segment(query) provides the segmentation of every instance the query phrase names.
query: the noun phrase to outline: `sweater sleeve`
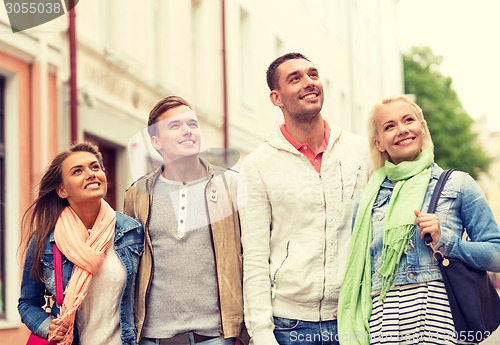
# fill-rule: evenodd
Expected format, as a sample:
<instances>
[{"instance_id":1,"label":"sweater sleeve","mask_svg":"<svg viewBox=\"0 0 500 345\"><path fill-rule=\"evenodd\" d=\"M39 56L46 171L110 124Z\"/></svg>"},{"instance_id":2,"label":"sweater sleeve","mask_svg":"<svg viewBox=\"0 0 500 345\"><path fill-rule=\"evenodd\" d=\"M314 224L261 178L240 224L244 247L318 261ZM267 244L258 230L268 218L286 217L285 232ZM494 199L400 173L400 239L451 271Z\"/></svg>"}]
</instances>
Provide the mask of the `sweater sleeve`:
<instances>
[{"instance_id":1,"label":"sweater sleeve","mask_svg":"<svg viewBox=\"0 0 500 345\"><path fill-rule=\"evenodd\" d=\"M271 208L260 173L243 161L238 191L238 201L241 223L244 271L243 287L245 322L254 345L278 345L273 333L274 326L271 299L271 289L269 260L270 250Z\"/></svg>"}]
</instances>

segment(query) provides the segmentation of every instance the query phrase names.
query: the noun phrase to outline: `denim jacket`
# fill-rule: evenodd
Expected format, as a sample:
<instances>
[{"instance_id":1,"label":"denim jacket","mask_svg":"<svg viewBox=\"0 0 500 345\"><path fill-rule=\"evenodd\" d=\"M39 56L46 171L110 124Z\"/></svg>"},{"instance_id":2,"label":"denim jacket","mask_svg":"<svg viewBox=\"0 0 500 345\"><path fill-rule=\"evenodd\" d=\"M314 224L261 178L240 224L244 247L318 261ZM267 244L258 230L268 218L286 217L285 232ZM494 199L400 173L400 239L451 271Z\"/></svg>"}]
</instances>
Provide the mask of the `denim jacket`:
<instances>
[{"instance_id":1,"label":"denim jacket","mask_svg":"<svg viewBox=\"0 0 500 345\"><path fill-rule=\"evenodd\" d=\"M31 274L31 268L33 264L34 241L31 242L28 248L23 273L20 297L18 303L18 308L22 321L29 329L40 337L47 338L50 324L59 312L59 308L54 304L50 316L41 308L45 303L44 295L46 290L55 297L55 288L53 258L54 235L52 231L46 241L42 262L43 266L43 275L45 283L34 280ZM136 345L136 329L134 323L134 309L135 281L138 264L144 248L144 234L142 226L138 221L116 211L116 231L114 239L114 249L127 270L127 279L122 295L120 307L120 319L122 344ZM73 264L63 254L62 258L63 284L65 290L73 269ZM78 345L79 341L75 322L75 339L73 344Z\"/></svg>"},{"instance_id":2,"label":"denim jacket","mask_svg":"<svg viewBox=\"0 0 500 345\"><path fill-rule=\"evenodd\" d=\"M474 179L464 172L454 171L446 183L438 201L436 212L440 220L441 232L441 237L435 248L442 252L447 257L461 260L471 267L489 271L500 272L500 230L484 195ZM396 274L395 285L401 285L425 282L442 279L437 263L431 250L420 237L420 229L415 225L415 232L405 254L403 254ZM381 258L384 220L394 186L387 178L382 184L374 204L372 213L373 239L370 247L372 263L372 294L376 294L380 291L382 284L382 278L379 271L382 262ZM434 163L431 179L424 200L421 212L427 212L430 200L438 179L443 169ZM465 229L471 241L462 238Z\"/></svg>"}]
</instances>

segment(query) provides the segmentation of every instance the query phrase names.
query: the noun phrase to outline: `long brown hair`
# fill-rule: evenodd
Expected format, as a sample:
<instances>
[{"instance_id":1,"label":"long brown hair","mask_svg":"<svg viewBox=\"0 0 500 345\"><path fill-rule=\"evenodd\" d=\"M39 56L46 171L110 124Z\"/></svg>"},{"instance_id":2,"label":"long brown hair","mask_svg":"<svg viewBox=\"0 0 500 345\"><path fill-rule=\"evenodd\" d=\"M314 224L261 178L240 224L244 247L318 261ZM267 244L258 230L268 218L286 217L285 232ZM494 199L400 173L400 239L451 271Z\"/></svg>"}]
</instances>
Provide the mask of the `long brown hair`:
<instances>
[{"instance_id":1,"label":"long brown hair","mask_svg":"<svg viewBox=\"0 0 500 345\"><path fill-rule=\"evenodd\" d=\"M75 153L80 152L88 152L95 155L104 172L103 159L98 147L92 143L88 142L83 142L74 144L66 151L61 152L57 154L45 171L38 185L38 192L34 201L25 212L22 219L22 228L27 230L21 243L26 249L32 240L36 240L34 250L33 265L31 270L33 278L39 281L43 280L43 274L41 262L43 254L46 239L54 228L60 214L68 204L67 199L60 198L55 190L63 183L61 167L65 159Z\"/></svg>"}]
</instances>

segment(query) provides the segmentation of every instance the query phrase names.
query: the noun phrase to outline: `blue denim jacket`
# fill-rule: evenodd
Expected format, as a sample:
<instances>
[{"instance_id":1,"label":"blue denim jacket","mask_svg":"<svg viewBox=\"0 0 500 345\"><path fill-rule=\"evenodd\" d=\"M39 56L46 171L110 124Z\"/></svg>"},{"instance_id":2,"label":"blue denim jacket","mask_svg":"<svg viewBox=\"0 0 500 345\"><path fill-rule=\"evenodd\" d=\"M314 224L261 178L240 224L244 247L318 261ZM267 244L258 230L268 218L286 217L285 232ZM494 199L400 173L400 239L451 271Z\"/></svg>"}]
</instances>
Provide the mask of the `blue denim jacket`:
<instances>
[{"instance_id":1,"label":"blue denim jacket","mask_svg":"<svg viewBox=\"0 0 500 345\"><path fill-rule=\"evenodd\" d=\"M484 195L474 179L464 172L455 171L450 176L438 201L436 212L440 220L441 232L441 238L435 247L444 253L446 257L459 259L472 267L489 271L500 272L500 230ZM442 279L440 272L431 250L420 237L420 229L416 226L415 233L406 253L402 257L396 274L395 285L418 283ZM384 219L394 186L387 178L382 184L374 204L372 213L373 239L370 247L372 263L372 294L378 293L382 285L382 277L379 272L381 264L383 229ZM421 212L427 212L432 193L442 170L438 165L434 164L431 179L426 193ZM462 236L465 229L471 241L463 240Z\"/></svg>"},{"instance_id":2,"label":"blue denim jacket","mask_svg":"<svg viewBox=\"0 0 500 345\"><path fill-rule=\"evenodd\" d=\"M136 345L136 329L134 323L134 309L135 281L138 264L144 248L144 233L141 224L135 219L116 211L116 231L114 239L114 247L118 256L126 268L127 274L126 284L122 293L120 317L122 343ZM34 240L30 245L27 251L22 280L20 297L18 303L18 309L23 323L33 332L42 337L47 338L49 326L53 318L59 313L59 309L54 305L50 316L41 308L45 303L44 297L45 289L55 296L54 268L53 263L53 251L54 237L52 231L46 242L42 261L43 267L43 273L45 284L34 280L31 274L31 268L33 264ZM63 284L65 289L72 273L73 265L63 254L62 258L63 274ZM78 334L75 323L75 339L73 344L79 345Z\"/></svg>"}]
</instances>

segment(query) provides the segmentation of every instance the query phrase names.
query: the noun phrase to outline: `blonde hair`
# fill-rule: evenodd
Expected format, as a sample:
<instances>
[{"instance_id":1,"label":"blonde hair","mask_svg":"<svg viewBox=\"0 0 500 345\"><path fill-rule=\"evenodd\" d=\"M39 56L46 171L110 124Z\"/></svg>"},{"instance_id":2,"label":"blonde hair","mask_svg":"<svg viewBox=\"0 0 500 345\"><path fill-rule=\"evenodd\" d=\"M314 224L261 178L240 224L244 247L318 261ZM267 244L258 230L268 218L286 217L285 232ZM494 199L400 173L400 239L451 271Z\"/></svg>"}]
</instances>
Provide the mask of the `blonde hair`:
<instances>
[{"instance_id":1,"label":"blonde hair","mask_svg":"<svg viewBox=\"0 0 500 345\"><path fill-rule=\"evenodd\" d=\"M400 95L383 99L382 101L375 104L370 113L368 119L368 136L370 151L374 169L376 170L384 165L386 160L390 160L390 158L386 152L380 152L376 146L375 141L377 138L377 132L375 120L378 111L385 105L393 102L402 101L408 103L415 111L416 116L424 128L425 134L423 138L422 150L429 148L433 149L434 146L432 140L431 135L429 130L421 108L410 98L406 96Z\"/></svg>"}]
</instances>

